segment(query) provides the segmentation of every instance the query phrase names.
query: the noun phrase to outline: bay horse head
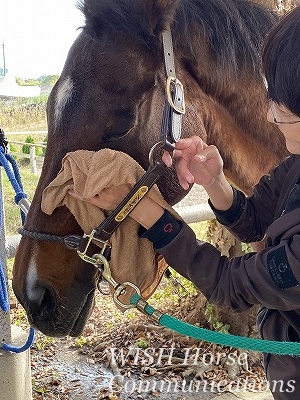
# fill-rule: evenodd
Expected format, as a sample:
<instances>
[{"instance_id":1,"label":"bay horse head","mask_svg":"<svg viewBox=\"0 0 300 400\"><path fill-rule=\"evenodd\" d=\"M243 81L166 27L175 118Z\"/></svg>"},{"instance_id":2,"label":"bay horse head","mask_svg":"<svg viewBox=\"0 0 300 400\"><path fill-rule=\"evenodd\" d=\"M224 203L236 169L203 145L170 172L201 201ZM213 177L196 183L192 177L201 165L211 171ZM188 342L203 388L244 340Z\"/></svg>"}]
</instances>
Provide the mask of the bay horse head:
<instances>
[{"instance_id":1,"label":"bay horse head","mask_svg":"<svg viewBox=\"0 0 300 400\"><path fill-rule=\"evenodd\" d=\"M263 38L276 18L272 13L247 0L82 0L78 5L85 15L85 24L70 50L60 78L50 94L47 107L48 127L48 142L42 173L24 227L30 231L62 236L73 234L82 235L82 230L66 207L60 207L50 216L40 211L42 191L56 176L66 153L79 149L98 150L107 147L127 153L147 169L149 148L158 141L165 98L165 77L161 33L170 26L174 44L176 72L184 87L186 107L182 131L184 137L199 134L208 144L215 144L221 152L227 177L248 194L263 173L268 172L285 154L285 144L277 128L266 121L267 98L259 68L259 52ZM80 334L93 307L97 275L94 267L81 260L75 252L57 243L23 236L16 254L13 275L13 288L18 299L25 308L30 323L45 334L55 336L69 335L76 336ZM169 170L157 184L169 204L175 204L187 194L179 186L174 171Z\"/></svg>"}]
</instances>

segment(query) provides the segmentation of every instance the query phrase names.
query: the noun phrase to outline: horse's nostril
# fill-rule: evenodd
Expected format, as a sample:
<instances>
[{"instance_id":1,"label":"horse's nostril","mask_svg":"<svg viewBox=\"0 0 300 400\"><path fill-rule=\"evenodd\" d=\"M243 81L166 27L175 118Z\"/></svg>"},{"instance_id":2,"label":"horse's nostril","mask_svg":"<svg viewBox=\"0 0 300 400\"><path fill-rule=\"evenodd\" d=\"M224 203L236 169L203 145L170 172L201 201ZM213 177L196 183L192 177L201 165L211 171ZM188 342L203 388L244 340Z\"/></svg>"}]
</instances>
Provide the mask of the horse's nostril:
<instances>
[{"instance_id":1,"label":"horse's nostril","mask_svg":"<svg viewBox=\"0 0 300 400\"><path fill-rule=\"evenodd\" d=\"M44 294L41 300L40 307L40 311L41 315L45 316L48 315L52 315L55 310L56 305L56 301L55 296L52 290L48 288L44 288Z\"/></svg>"},{"instance_id":2,"label":"horse's nostril","mask_svg":"<svg viewBox=\"0 0 300 400\"><path fill-rule=\"evenodd\" d=\"M37 290L34 297L36 298L32 298L29 303L30 304L30 308L31 314L36 316L39 318L48 319L52 316L55 311L56 305L56 300L55 295L52 289L47 287L40 286L38 289L38 293L39 295L37 297Z\"/></svg>"}]
</instances>

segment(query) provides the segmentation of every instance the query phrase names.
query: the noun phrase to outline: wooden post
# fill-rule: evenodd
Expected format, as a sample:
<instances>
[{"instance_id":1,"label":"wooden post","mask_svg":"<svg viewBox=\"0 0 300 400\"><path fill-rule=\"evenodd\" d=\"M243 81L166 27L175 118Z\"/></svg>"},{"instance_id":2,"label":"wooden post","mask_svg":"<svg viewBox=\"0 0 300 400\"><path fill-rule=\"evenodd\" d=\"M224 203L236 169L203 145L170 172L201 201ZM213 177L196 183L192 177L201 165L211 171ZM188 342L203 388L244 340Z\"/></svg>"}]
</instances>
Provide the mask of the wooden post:
<instances>
[{"instance_id":1,"label":"wooden post","mask_svg":"<svg viewBox=\"0 0 300 400\"><path fill-rule=\"evenodd\" d=\"M30 146L30 159L31 171L33 174L37 174L37 170L36 155L36 146L32 145L34 146Z\"/></svg>"}]
</instances>

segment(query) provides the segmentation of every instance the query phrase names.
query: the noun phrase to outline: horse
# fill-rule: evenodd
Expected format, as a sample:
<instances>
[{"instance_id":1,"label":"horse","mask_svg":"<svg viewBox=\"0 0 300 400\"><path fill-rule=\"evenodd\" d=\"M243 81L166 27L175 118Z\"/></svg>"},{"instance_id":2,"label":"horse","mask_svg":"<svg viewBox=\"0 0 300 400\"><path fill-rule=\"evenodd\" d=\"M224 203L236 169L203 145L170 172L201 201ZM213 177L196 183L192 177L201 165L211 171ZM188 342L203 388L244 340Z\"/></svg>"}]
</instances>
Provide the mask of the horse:
<instances>
[{"instance_id":1,"label":"horse","mask_svg":"<svg viewBox=\"0 0 300 400\"><path fill-rule=\"evenodd\" d=\"M260 69L259 55L264 37L277 18L275 13L247 0L83 0L76 4L85 15L85 23L70 49L62 72L49 97L47 105L48 137L47 148L41 174L24 227L27 231L62 236L83 233L72 214L64 207L58 207L51 216L44 214L40 208L43 189L56 177L65 154L79 149L96 151L105 148L122 151L134 158L143 168L147 170L149 150L159 139L165 96L166 81L162 45L162 32L170 28L173 39L176 73L184 88L186 109L182 124L182 137L198 134L205 142L218 146L224 161L224 170L228 179L247 194L251 193L253 187L262 175L269 172L286 154L285 143L277 127L266 120L268 106L267 95ZM31 325L45 334L52 336L80 335L93 308L97 279L96 269L78 257L77 253L56 242L41 240L26 235L20 240L13 268L13 289L19 301L25 309ZM179 186L174 169L170 168L157 183L168 204L174 205L188 193Z\"/></svg>"}]
</instances>

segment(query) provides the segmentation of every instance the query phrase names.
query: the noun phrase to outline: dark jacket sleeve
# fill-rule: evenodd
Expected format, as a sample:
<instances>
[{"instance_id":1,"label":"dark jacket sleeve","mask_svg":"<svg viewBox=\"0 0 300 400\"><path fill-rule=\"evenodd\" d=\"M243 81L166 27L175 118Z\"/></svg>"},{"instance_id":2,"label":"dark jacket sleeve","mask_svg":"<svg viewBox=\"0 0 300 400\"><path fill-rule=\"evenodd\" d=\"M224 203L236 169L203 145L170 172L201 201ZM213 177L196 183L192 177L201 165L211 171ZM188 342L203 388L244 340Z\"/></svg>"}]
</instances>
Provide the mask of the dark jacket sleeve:
<instances>
[{"instance_id":1,"label":"dark jacket sleeve","mask_svg":"<svg viewBox=\"0 0 300 400\"><path fill-rule=\"evenodd\" d=\"M197 240L194 233L188 225L183 224L180 232L169 244L156 250L164 256L169 265L185 277L193 282L211 303L226 305L237 311L245 310L255 304L261 304L267 307L284 311L298 309L300 304L300 288L298 282L300 282L300 234L295 236L292 231L274 246L270 242L271 246L258 253L249 253L241 257L235 257L231 259L221 255L219 251L209 243ZM269 237L269 242L273 241Z\"/></svg>"},{"instance_id":2,"label":"dark jacket sleeve","mask_svg":"<svg viewBox=\"0 0 300 400\"><path fill-rule=\"evenodd\" d=\"M211 207L215 214L217 220L223 225L236 237L243 242L248 243L255 242L263 239L267 229L274 220L278 211L282 205L278 199L282 197L281 192L285 190L284 184L287 175L291 168L295 163L295 157L291 156L282 161L280 165L273 170L271 174L263 176L260 181L255 187L252 195L248 198L241 192L234 189L235 193L234 197L235 201L232 207L226 212L221 212L215 209L210 202ZM235 218L232 217L234 213Z\"/></svg>"}]
</instances>

